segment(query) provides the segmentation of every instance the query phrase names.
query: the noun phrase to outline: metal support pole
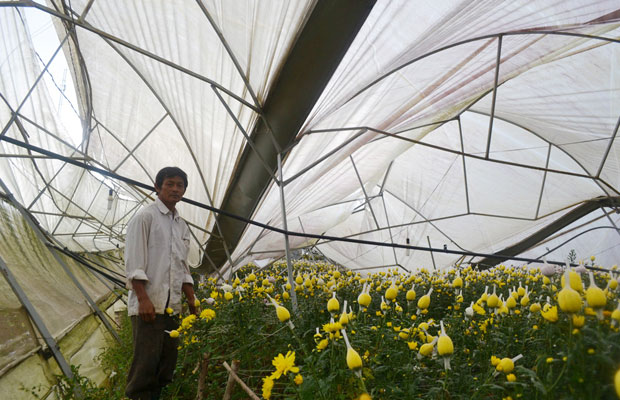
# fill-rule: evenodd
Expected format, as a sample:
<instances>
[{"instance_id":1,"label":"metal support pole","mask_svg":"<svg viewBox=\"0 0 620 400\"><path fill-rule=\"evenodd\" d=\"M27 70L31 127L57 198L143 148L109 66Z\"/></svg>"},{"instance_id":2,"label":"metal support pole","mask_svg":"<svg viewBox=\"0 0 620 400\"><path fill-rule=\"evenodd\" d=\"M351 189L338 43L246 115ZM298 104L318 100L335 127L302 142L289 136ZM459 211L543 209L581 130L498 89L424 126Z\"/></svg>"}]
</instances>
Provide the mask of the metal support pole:
<instances>
[{"instance_id":1,"label":"metal support pole","mask_svg":"<svg viewBox=\"0 0 620 400\"><path fill-rule=\"evenodd\" d=\"M2 258L0 256L0 269L6 280L17 297L27 312L55 359L64 375L69 379L73 378L72 370L61 352L57 343L38 313L17 281ZM82 398L81 392L77 398Z\"/></svg>"},{"instance_id":2,"label":"metal support pole","mask_svg":"<svg viewBox=\"0 0 620 400\"><path fill-rule=\"evenodd\" d=\"M493 120L495 111L497 90L499 74L499 69L501 61L501 56L502 40L503 36L500 34L498 37L498 43L496 63L495 75L493 91L490 120L489 124L487 144L486 148L485 159L488 159L490 150L492 130L493 128Z\"/></svg>"},{"instance_id":3,"label":"metal support pole","mask_svg":"<svg viewBox=\"0 0 620 400\"><path fill-rule=\"evenodd\" d=\"M436 265L434 258L433 252L434 251L430 250L430 253L433 265L434 270L437 270ZM427 234L427 239L429 247L429 249L433 249L432 248L429 236Z\"/></svg>"},{"instance_id":4,"label":"metal support pole","mask_svg":"<svg viewBox=\"0 0 620 400\"><path fill-rule=\"evenodd\" d=\"M291 298L293 307L293 311L296 312L298 308L297 305L297 299L294 284L292 265L290 255L289 241L288 234L284 233L285 245L285 249L287 264L288 281L291 286L290 293ZM288 231L286 211L285 207L284 188L283 175L282 170L281 159L281 155L279 152L277 156L279 182L278 182L280 190L281 207L283 222L283 227L284 231Z\"/></svg>"},{"instance_id":5,"label":"metal support pole","mask_svg":"<svg viewBox=\"0 0 620 400\"><path fill-rule=\"evenodd\" d=\"M385 200L383 196L381 196L382 201L384 208L384 210L386 217L387 226L390 237L390 241L393 245L394 243L393 236L390 224L387 207L386 206ZM394 259L395 264L399 265L395 249L395 247L392 247L392 248ZM386 176L387 178L387 173Z\"/></svg>"},{"instance_id":6,"label":"metal support pole","mask_svg":"<svg viewBox=\"0 0 620 400\"><path fill-rule=\"evenodd\" d=\"M545 170L543 174L543 177L540 192L536 211L535 215L535 219L538 219L541 204L547 175L547 171ZM546 161L545 168L548 168L550 159L550 155L552 147L551 143L549 143Z\"/></svg>"},{"instance_id":7,"label":"metal support pole","mask_svg":"<svg viewBox=\"0 0 620 400\"><path fill-rule=\"evenodd\" d=\"M50 252L66 273L85 298L90 306L100 319L104 325L116 340L120 343L120 337L96 303L90 296L71 271L63 260L56 250ZM13 205L19 210L24 219L34 232L40 241L45 244L50 243L44 234L42 228L36 223L32 217L14 197L8 188L0 178L0 185Z\"/></svg>"},{"instance_id":8,"label":"metal support pole","mask_svg":"<svg viewBox=\"0 0 620 400\"><path fill-rule=\"evenodd\" d=\"M368 195L364 186L363 182L354 162L354 161L351 154L349 157L352 163L355 172L362 189L364 195L367 203L369 207L373 218L377 228L380 228L378 222Z\"/></svg>"}]
</instances>

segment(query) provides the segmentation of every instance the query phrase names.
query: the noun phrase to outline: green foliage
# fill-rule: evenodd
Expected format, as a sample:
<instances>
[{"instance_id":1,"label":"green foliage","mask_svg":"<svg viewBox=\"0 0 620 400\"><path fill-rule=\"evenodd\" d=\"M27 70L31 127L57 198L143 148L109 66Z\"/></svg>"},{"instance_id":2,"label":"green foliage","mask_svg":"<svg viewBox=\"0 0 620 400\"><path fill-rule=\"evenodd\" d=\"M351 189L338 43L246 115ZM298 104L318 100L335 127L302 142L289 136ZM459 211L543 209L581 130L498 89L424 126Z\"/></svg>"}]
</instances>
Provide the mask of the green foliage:
<instances>
[{"instance_id":1,"label":"green foliage","mask_svg":"<svg viewBox=\"0 0 620 400\"><path fill-rule=\"evenodd\" d=\"M241 269L225 287L211 278L196 286L196 295L202 301L201 310L213 310L215 318L186 318L179 321L180 352L174 382L166 387L161 399L194 399L202 381L205 399L221 399L229 376L222 363L239 359L239 376L257 395L261 396L263 384L278 368L275 357L295 353L294 366L298 367L304 383L295 383L296 372L289 372L275 380L270 399L358 399L366 392L374 399L583 399L615 399L612 377L620 362L620 332L609 314L618 304L618 290L608 289L604 318L600 321L592 310L583 309L580 313L585 319L582 327L576 329L571 316L559 310L557 323L546 321L540 312L529 310L532 303L556 307L560 275L544 279L537 270L503 267L481 272L468 267L460 269L463 288L452 288L457 271L429 273L425 270L415 275L404 275L391 271L364 276L351 272L342 272L327 264L301 260L295 264L297 311L285 295L286 267L279 263L259 273L254 265ZM101 362L116 373L106 390L108 399L120 399L131 354L130 339L121 346L113 346L105 352ZM342 314L345 299L353 317L345 327L351 345L362 357L363 365L360 371L351 371L346 363L347 348L339 330L329 333L331 317L337 323L341 314L330 315L325 306L334 291L339 301ZM445 369L444 359L435 353L431 356L422 356L417 352L421 346L440 334L440 320L455 346L450 359L451 369ZM270 296L290 311L294 328L278 320ZM498 371L491 360L521 356L510 372ZM398 297L381 310L381 297L393 281L399 289ZM504 301L504 308L495 310L486 304L484 293L492 293L494 288ZM367 309L359 306L356 301L364 283L370 284L371 304ZM431 289L431 303L427 310L418 310L417 301ZM595 273L598 287L607 287L614 274ZM485 313L466 316L465 311L473 303L479 304ZM236 384L231 399L248 399L247 394ZM521 305L523 294L514 293L528 287L529 304ZM408 303L405 295L415 285L416 299ZM518 300L511 310L505 306L510 295ZM89 390L88 383L78 380L74 385ZM224 299L225 289L235 293L229 301ZM329 342L320 350L317 345L322 339ZM590 279L584 275L584 283L587 287Z\"/></svg>"}]
</instances>

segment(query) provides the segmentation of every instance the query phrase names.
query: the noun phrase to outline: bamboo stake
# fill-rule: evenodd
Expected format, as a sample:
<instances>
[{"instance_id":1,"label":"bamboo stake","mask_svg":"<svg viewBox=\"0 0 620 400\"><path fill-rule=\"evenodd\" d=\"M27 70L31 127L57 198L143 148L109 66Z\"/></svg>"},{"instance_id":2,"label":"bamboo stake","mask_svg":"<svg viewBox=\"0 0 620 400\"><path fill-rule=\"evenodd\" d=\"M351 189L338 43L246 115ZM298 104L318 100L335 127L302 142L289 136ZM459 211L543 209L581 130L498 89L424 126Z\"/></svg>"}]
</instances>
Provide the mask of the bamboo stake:
<instances>
[{"instance_id":1,"label":"bamboo stake","mask_svg":"<svg viewBox=\"0 0 620 400\"><path fill-rule=\"evenodd\" d=\"M223 398L223 400L230 400L234 386L235 381L232 375L233 374L229 374L225 392ZM239 360L234 360L233 359L231 368L234 373L236 374L239 368Z\"/></svg>"},{"instance_id":2,"label":"bamboo stake","mask_svg":"<svg viewBox=\"0 0 620 400\"><path fill-rule=\"evenodd\" d=\"M196 400L203 400L204 396L203 394L205 381L208 368L208 354L204 352L201 363L201 369L198 381L198 387L196 396Z\"/></svg>"},{"instance_id":3,"label":"bamboo stake","mask_svg":"<svg viewBox=\"0 0 620 400\"><path fill-rule=\"evenodd\" d=\"M231 368L226 361L225 363L224 361L223 365L229 372L232 377L253 400L260 400L260 398L243 382Z\"/></svg>"}]
</instances>

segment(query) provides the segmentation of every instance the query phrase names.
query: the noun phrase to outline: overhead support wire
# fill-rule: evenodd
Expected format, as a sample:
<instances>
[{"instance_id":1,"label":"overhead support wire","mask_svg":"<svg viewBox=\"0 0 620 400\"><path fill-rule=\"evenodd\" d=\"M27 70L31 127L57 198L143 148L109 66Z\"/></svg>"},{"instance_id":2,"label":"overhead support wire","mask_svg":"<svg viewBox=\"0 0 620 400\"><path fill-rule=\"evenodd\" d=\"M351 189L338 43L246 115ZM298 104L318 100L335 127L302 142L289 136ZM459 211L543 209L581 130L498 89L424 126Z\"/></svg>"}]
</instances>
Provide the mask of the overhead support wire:
<instances>
[{"instance_id":1,"label":"overhead support wire","mask_svg":"<svg viewBox=\"0 0 620 400\"><path fill-rule=\"evenodd\" d=\"M131 157L137 160L134 156L135 151L140 147L143 143L157 128L169 115L167 111L154 125L140 140L128 153L118 164L112 171L115 172Z\"/></svg>"},{"instance_id":2,"label":"overhead support wire","mask_svg":"<svg viewBox=\"0 0 620 400\"><path fill-rule=\"evenodd\" d=\"M470 208L469 191L468 187L467 170L466 166L464 144L462 128L460 114L457 120L459 132L460 144L462 155L463 177L465 193L466 205L467 209L467 213L470 213L471 209Z\"/></svg>"},{"instance_id":3,"label":"overhead support wire","mask_svg":"<svg viewBox=\"0 0 620 400\"><path fill-rule=\"evenodd\" d=\"M179 65L148 51L94 27L86 22L75 19L67 15L48 7L30 0L18 0L7 4L0 4L0 6L25 7L30 7L38 9L67 22L91 32L111 41L170 67L204 82L213 84L228 95L255 111L258 112L258 109L253 105L218 83L197 73Z\"/></svg>"},{"instance_id":4,"label":"overhead support wire","mask_svg":"<svg viewBox=\"0 0 620 400\"><path fill-rule=\"evenodd\" d=\"M491 109L491 113L489 123L488 135L486 148L485 159L489 159L489 154L491 143L492 134L493 122L495 111L497 90L498 86L499 72L501 61L501 56L502 40L503 36L500 34L498 37L498 45L497 50L496 65L494 82Z\"/></svg>"},{"instance_id":5,"label":"overhead support wire","mask_svg":"<svg viewBox=\"0 0 620 400\"><path fill-rule=\"evenodd\" d=\"M380 242L357 239L288 231L252 220L184 197L181 201L212 212L218 213L226 217L234 219L278 233L298 237L302 237L320 240L326 240L358 244L385 247L393 246L397 248L414 250L429 251L440 253L481 257L504 257L507 259L529 263L536 263L540 260L529 258L520 257L512 255L479 253L470 251L434 248L430 249L424 246L420 246L384 243ZM101 174L106 176L150 191L154 191L153 187L138 181L92 166L26 143L4 136L0 140L7 142L66 162ZM547 261L548 264L565 265L564 261ZM620 196L609 200L610 201L620 202ZM601 202L606 204L604 199L600 200L591 200L590 202ZM615 203L611 206L618 207ZM596 269L607 272L603 269ZM579 264L570 264L576 266Z\"/></svg>"},{"instance_id":6,"label":"overhead support wire","mask_svg":"<svg viewBox=\"0 0 620 400\"><path fill-rule=\"evenodd\" d=\"M547 143L553 146L563 153L579 166L583 170L585 174L580 174L566 173L566 175L572 176L576 176L593 180L605 194L606 192L602 185L603 184L610 188L614 192L620 196L620 191L610 185L600 177L592 176L582 163L562 147L563 143L557 145L551 142L542 135L535 131L514 121L512 121L506 118L495 115L494 118L500 120L524 130L532 134ZM472 113L486 116L490 116L489 114L469 108L467 111ZM562 173L562 170L553 170L546 168L539 168L540 170L557 173ZM492 161L491 159L486 161Z\"/></svg>"},{"instance_id":7,"label":"overhead support wire","mask_svg":"<svg viewBox=\"0 0 620 400\"><path fill-rule=\"evenodd\" d=\"M610 151L613 145L620 126L620 117L619 117L614 129L609 145L607 147L600 165L597 172L596 177L597 178L599 178L601 174L606 161Z\"/></svg>"},{"instance_id":8,"label":"overhead support wire","mask_svg":"<svg viewBox=\"0 0 620 400\"><path fill-rule=\"evenodd\" d=\"M540 192L535 215L535 219L538 219L541 204L544 191L547 174L547 170L544 171L540 191ZM550 158L551 149L552 149L551 143L549 143L548 148L546 160L545 167L546 170L547 169L549 164Z\"/></svg>"},{"instance_id":9,"label":"overhead support wire","mask_svg":"<svg viewBox=\"0 0 620 400\"><path fill-rule=\"evenodd\" d=\"M590 175L560 170L546 168L509 161L490 158L487 159L483 156L452 149L429 143L414 139L408 138L375 128L364 126L359 126L355 127L350 127L326 129L321 131L329 131L333 132L366 129L369 131L378 133L395 139L412 143L425 147L444 152L477 160L495 163L539 171L546 171L562 175L572 176L596 180L596 178ZM605 182L600 178L598 178L601 182ZM610 186L615 192L617 190Z\"/></svg>"},{"instance_id":10,"label":"overhead support wire","mask_svg":"<svg viewBox=\"0 0 620 400\"><path fill-rule=\"evenodd\" d=\"M258 158L261 162L264 169L274 182L278 183L278 180L270 168L262 154L259 151L255 145L253 140L248 134L238 119L232 111L215 86L211 85L212 89L224 107L231 118L235 123L237 127L243 135L247 143L254 152Z\"/></svg>"},{"instance_id":11,"label":"overhead support wire","mask_svg":"<svg viewBox=\"0 0 620 400\"><path fill-rule=\"evenodd\" d=\"M283 184L287 185L304 174L318 165L334 154L338 152L368 131L365 129L361 129L360 131L337 146L319 158L315 161L298 172L286 180Z\"/></svg>"},{"instance_id":12,"label":"overhead support wire","mask_svg":"<svg viewBox=\"0 0 620 400\"><path fill-rule=\"evenodd\" d=\"M181 126L170 111L168 106L154 89L151 84L141 72L128 57L124 54L108 40L104 39L110 46L132 69L148 88L166 112L177 129L196 167L208 199L211 204L213 204L212 196L197 158L191 146L190 146L186 136ZM220 235L223 250L224 250L225 257L229 262L232 270L233 267L231 255L219 221L215 219L215 226ZM209 81L213 85L227 94L231 95L228 91L219 86L215 82Z\"/></svg>"},{"instance_id":13,"label":"overhead support wire","mask_svg":"<svg viewBox=\"0 0 620 400\"><path fill-rule=\"evenodd\" d=\"M381 194L381 199L383 204L384 210L386 217L386 221L391 243L394 244L394 241L391 227L389 219L388 212L385 201L385 199ZM396 253L396 248L392 246L393 255L395 264L399 265L399 262Z\"/></svg>"},{"instance_id":14,"label":"overhead support wire","mask_svg":"<svg viewBox=\"0 0 620 400\"><path fill-rule=\"evenodd\" d=\"M353 166L353 168L357 177L366 200L366 204L368 204L370 210L374 221L377 228L378 229L380 228L373 208L369 198L358 170L353 159L352 155L349 156L349 157Z\"/></svg>"}]
</instances>

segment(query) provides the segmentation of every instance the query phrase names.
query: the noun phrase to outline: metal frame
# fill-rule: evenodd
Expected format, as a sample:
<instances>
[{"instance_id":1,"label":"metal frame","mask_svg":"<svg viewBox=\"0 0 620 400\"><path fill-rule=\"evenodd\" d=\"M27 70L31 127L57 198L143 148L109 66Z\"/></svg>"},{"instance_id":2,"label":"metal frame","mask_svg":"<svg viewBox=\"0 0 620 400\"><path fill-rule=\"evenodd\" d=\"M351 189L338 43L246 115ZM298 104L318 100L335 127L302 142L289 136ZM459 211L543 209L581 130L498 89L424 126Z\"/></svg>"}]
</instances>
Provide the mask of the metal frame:
<instances>
[{"instance_id":1,"label":"metal frame","mask_svg":"<svg viewBox=\"0 0 620 400\"><path fill-rule=\"evenodd\" d=\"M498 42L497 53L495 74L492 99L491 112L489 123L487 143L485 157L487 159L489 158L489 154L491 143L492 134L493 122L495 111L496 99L498 84L500 64L501 64L501 56L502 40L503 36L500 34L498 37Z\"/></svg>"},{"instance_id":2,"label":"metal frame","mask_svg":"<svg viewBox=\"0 0 620 400\"><path fill-rule=\"evenodd\" d=\"M378 229L380 228L376 216L369 198L358 170L353 159L352 155L349 156L349 157L353 166L353 168L360 184L363 193L372 215L374 221L377 228Z\"/></svg>"},{"instance_id":3,"label":"metal frame","mask_svg":"<svg viewBox=\"0 0 620 400\"><path fill-rule=\"evenodd\" d=\"M51 251L52 255L60 265L87 301L90 306L100 319L106 328L118 342L120 342L120 338L117 333L98 306L96 302L94 302L88 293L74 275L69 268L56 251ZM42 243L50 243L46 236L40 225L35 222L32 217L14 197L8 188L0 178L0 186L11 202L18 210L24 219Z\"/></svg>"},{"instance_id":4,"label":"metal frame","mask_svg":"<svg viewBox=\"0 0 620 400\"><path fill-rule=\"evenodd\" d=\"M165 109L168 110L162 100L135 67L124 57L115 44L119 44L188 75L205 82L209 83L231 117L242 131L250 146L260 158L266 170L272 178L272 182L279 184L281 192L281 198L283 213L283 218L286 225L286 215L283 192L284 186L305 173L332 155L338 152L358 138L368 130L374 132L383 134L387 136L398 138L398 134L412 129L410 129L394 134L392 134L375 129L361 127L361 131L327 154L286 181L282 182L283 177L282 174L281 157L286 155L290 148L284 153L278 151L278 171L280 175L280 182L274 175L260 153L254 147L251 139L241 126L239 122L219 93L218 89L225 93L249 108L258 113L264 123L268 125L269 123L268 113L264 113L252 88L239 63L219 28L201 1L197 0L197 3L215 31L243 81L255 104L252 105L241 98L228 91L223 87L205 77L193 72L124 41L97 29L84 22L84 18L94 1L90 0L86 6L85 10L76 22L72 14L78 14L69 8L68 15L30 1L1 2L0 6L27 7L33 7L48 13L68 23L73 27L78 26L95 33L108 42L125 60L136 72L157 98ZM586 173L586 175L582 174L572 173L565 171L552 170L548 168L549 164L550 154L552 144L550 142L549 146L545 168L542 168L498 160L489 159L490 146L492 135L493 122L495 118L499 118L495 114L496 95L499 82L499 70L501 58L501 54L502 40L503 36L522 35L561 35L582 38L594 39L609 42L620 43L620 40L568 32L542 31L517 31L513 32L506 32L469 39L440 48L432 51L405 63L390 71L365 87L349 99L348 102L357 96L386 77L407 66L421 59L449 48L479 40L484 40L497 38L498 44L494 86L492 91L493 95L486 151L484 158L465 153L463 143L463 139L461 123L459 116L442 122L451 121L457 119L459 126L459 132L461 144L461 152L454 151L418 141L409 140L410 142L424 146L428 146L437 150L448 151L461 156L463 164L463 175L467 205L467 214L486 215L478 213L470 213L469 194L467 178L465 157L471 157L513 166L540 170L544 172L542 184L535 217L534 220L539 219L539 214L547 173L550 172L591 179L600 187L603 192L608 193L603 187L604 184L615 193L620 194L615 188L600 178L604 165L615 139L620 123L619 119L596 176L590 175L580 163L573 159ZM380 230L378 222L369 198L366 192L362 181L351 154L350 157L356 174L364 192L365 200L365 204L369 205L376 227ZM221 238L231 270L232 271L234 267L226 240L225 241L217 217L215 222ZM128 154L118 166L115 170L119 168L141 145L145 141L148 136L166 116L166 114L141 141L131 150L127 148ZM186 136L172 116L171 117L172 121L177 127L196 165L199 166L196 156L189 145ZM383 195L386 181L392 164L391 163L386 172L380 191L387 219L387 207ZM8 130L14 121L18 121L19 112L19 108L12 115L11 120L4 129L0 136L4 135ZM213 204L205 179L201 172L201 168L197 168L201 176L202 182L205 189L211 205ZM275 148L278 149L278 144L273 135L274 130L270 126L264 131L270 135ZM52 194L52 190L57 190L51 186L51 181L46 183L46 188L37 196L37 200L47 188ZM390 236L392 239L392 228L399 225L391 225L388 219L387 224L387 228L390 232ZM41 77L45 70L44 70L37 80L24 100L25 102ZM84 214L88 216L82 219L79 226L84 222L90 219L88 212L90 205ZM315 133L310 131L300 135L296 141L296 144L306 134ZM102 126L114 139L120 142L116 136L106 128ZM112 234L114 233L112 228L104 225L102 221L96 220L101 224L100 228L104 226L109 229ZM96 121L92 113L88 113L89 121ZM401 199L396 198L399 200L418 213L418 212ZM429 223L436 229L437 229L429 220L425 219L424 223ZM424 125L429 126L441 123L442 121ZM63 42L74 32L69 32ZM253 246L260 238L260 234L252 245ZM285 235L286 242L288 248L288 237ZM29 157L34 161L37 157ZM59 51L63 44L55 51ZM507 216L500 216L507 218L514 218ZM98 233L96 233L93 239L95 239ZM562 151L561 147L555 146ZM85 69L83 74L87 75ZM404 140L407 138L399 138ZM77 230L73 234L77 234ZM102 230L97 229L98 232Z\"/></svg>"},{"instance_id":5,"label":"metal frame","mask_svg":"<svg viewBox=\"0 0 620 400\"><path fill-rule=\"evenodd\" d=\"M40 334L64 375L71 380L74 376L70 366L61 352L58 344L48 329L40 316L2 258L0 256L0 270L16 296L27 312ZM83 398L80 394L77 398Z\"/></svg>"},{"instance_id":6,"label":"metal frame","mask_svg":"<svg viewBox=\"0 0 620 400\"><path fill-rule=\"evenodd\" d=\"M291 286L290 293L293 309L296 313L298 307L297 306L297 298L295 290L294 279L292 267L292 263L290 255L289 242L289 238L287 234L284 234L285 250L287 265L288 282L289 282ZM280 180L279 188L280 194L281 206L281 210L283 225L283 230L288 231L287 217L285 203L284 189L284 185L281 183L283 179L282 170L281 156L279 153L277 157L278 167L278 172Z\"/></svg>"}]
</instances>

